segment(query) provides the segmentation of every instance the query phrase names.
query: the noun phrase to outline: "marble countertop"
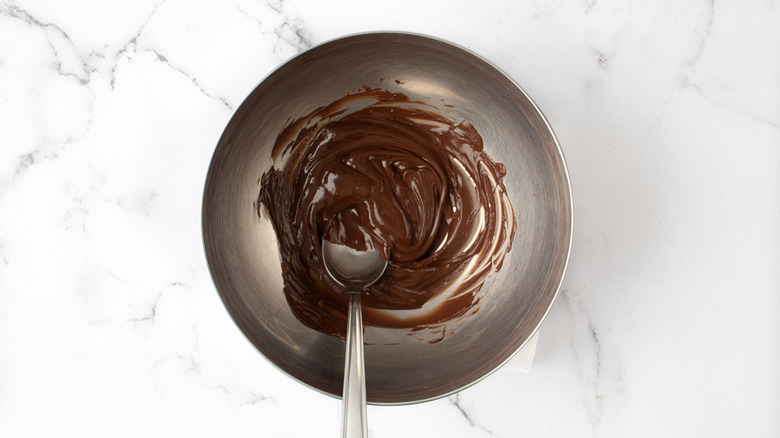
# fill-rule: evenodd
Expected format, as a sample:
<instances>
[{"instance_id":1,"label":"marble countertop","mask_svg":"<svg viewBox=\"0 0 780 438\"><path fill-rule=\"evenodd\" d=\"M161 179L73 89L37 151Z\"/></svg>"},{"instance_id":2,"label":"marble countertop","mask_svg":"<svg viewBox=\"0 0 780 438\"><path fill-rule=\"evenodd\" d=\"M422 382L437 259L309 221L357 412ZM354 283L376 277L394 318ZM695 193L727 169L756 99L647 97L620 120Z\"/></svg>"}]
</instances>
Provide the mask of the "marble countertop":
<instances>
[{"instance_id":1,"label":"marble countertop","mask_svg":"<svg viewBox=\"0 0 780 438\"><path fill-rule=\"evenodd\" d=\"M0 1L0 437L338 436L341 401L310 390L282 374L257 353L228 317L210 278L202 249L200 213L203 182L215 144L234 110L259 81L282 62L312 46L343 35L372 30L407 30L446 39L483 55L516 80L539 104L556 132L566 155L575 195L575 235L570 267L559 298L539 333L536 356L528 373L504 368L472 387L438 401L402 407L368 407L372 437L734 437L776 437L780 435L780 17L778 1L711 1L665 2L586 0L464 2L224 1L140 0L135 2L6 0Z\"/></svg>"}]
</instances>

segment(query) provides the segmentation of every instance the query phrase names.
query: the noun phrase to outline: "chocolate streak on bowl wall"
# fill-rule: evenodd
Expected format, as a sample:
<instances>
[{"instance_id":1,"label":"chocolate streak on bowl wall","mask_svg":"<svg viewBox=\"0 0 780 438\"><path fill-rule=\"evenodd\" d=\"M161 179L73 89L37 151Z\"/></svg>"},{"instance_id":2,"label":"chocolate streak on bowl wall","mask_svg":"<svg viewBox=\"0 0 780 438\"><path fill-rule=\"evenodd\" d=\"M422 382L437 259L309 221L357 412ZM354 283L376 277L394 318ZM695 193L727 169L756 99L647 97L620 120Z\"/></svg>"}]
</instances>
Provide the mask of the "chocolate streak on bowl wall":
<instances>
[{"instance_id":1,"label":"chocolate streak on bowl wall","mask_svg":"<svg viewBox=\"0 0 780 438\"><path fill-rule=\"evenodd\" d=\"M516 226L513 210L502 180L507 170L484 153L482 138L468 121L453 122L430 106L411 101L403 94L368 88L347 96L287 124L274 145L274 167L262 175L258 212L261 217L268 213L278 238L286 298L295 316L309 327L337 336L344 336L346 324L347 291L328 276L321 260L321 238L360 250L375 249L390 263L382 280L363 293L363 323L379 327L415 329L440 325L476 312L483 283L493 271L499 270L510 247Z\"/></svg>"}]
</instances>

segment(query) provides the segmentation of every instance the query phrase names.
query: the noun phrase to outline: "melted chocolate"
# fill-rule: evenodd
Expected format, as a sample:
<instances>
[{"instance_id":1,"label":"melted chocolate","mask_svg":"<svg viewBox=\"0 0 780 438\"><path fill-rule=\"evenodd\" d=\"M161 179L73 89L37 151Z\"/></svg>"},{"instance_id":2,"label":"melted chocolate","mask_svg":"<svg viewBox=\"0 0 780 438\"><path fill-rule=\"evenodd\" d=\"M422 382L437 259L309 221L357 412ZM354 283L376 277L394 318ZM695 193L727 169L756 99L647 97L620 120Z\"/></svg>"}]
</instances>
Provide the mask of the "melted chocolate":
<instances>
[{"instance_id":1,"label":"melted chocolate","mask_svg":"<svg viewBox=\"0 0 780 438\"><path fill-rule=\"evenodd\" d=\"M329 277L321 260L322 238L360 250L375 249L390 263L382 279L362 294L364 325L418 330L422 327L438 326L476 311L480 289L490 273L499 269L510 247L515 228L514 214L503 183L505 165L493 161L483 150L482 138L468 120L456 123L420 102L412 102L403 94L368 88L361 92L347 96L288 124L278 137L274 149L275 166L262 175L258 205L265 205L278 237L286 298L295 316L306 325L332 335L344 336L346 324L347 291Z\"/></svg>"}]
</instances>

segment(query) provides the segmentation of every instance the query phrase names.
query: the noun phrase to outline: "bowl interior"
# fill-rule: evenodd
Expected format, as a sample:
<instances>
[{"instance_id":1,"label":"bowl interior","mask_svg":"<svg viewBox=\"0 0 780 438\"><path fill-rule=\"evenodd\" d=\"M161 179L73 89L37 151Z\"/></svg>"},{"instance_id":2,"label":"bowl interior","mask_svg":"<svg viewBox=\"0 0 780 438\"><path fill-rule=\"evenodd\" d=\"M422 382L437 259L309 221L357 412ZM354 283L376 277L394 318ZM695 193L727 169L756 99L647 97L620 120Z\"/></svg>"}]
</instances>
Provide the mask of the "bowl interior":
<instances>
[{"instance_id":1,"label":"bowl interior","mask_svg":"<svg viewBox=\"0 0 780 438\"><path fill-rule=\"evenodd\" d=\"M419 35L379 33L351 36L323 44L292 59L266 78L245 100L227 126L216 148L206 181L203 205L204 245L212 277L228 311L245 335L267 359L291 376L312 387L338 397L342 392L344 341L307 328L294 317L285 299L276 236L269 220L258 217L257 204L261 175L272 166L271 149L285 124L364 86L400 92L434 106L454 120L468 119L482 136L487 154L508 168L504 181L516 214L517 226L512 247L502 266L483 287L484 294L477 314L446 326L453 333L432 344L405 330L367 328L365 334L367 397L371 404L401 404L428 400L451 394L483 378L510 358L538 328L553 302L562 281L571 245L572 205L567 170L555 136L538 108L511 79L482 59L449 43Z\"/></svg>"}]
</instances>

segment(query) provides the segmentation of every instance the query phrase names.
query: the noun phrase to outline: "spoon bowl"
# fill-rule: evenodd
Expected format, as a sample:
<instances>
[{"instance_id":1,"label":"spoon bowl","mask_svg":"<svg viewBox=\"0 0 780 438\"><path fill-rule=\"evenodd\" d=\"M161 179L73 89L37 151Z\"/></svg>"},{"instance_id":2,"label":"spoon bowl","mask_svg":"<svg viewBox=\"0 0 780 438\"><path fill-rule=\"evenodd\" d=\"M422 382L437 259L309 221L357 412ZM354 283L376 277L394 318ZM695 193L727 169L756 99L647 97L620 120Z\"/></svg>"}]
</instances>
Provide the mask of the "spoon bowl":
<instances>
[{"instance_id":1,"label":"spoon bowl","mask_svg":"<svg viewBox=\"0 0 780 438\"><path fill-rule=\"evenodd\" d=\"M380 258L378 251L359 251L347 246L333 243L323 239L322 247L323 262L327 271L333 279L343 285L351 292L359 292L372 285L382 277L388 262Z\"/></svg>"}]
</instances>

